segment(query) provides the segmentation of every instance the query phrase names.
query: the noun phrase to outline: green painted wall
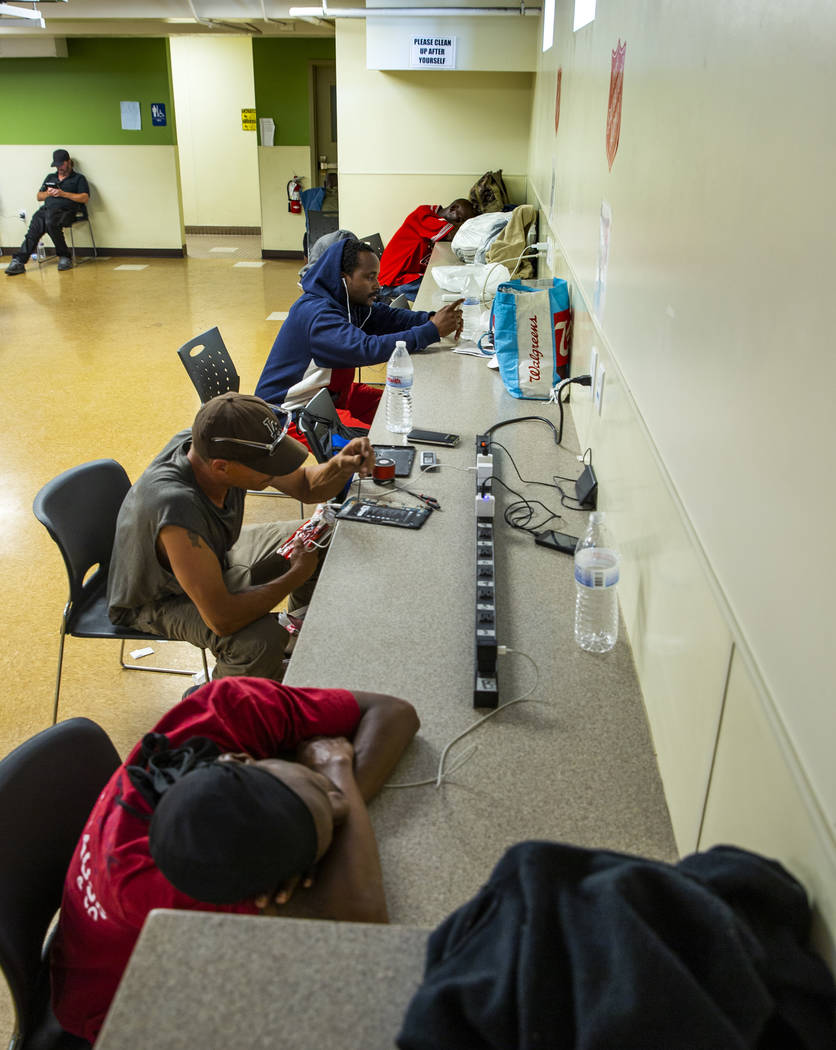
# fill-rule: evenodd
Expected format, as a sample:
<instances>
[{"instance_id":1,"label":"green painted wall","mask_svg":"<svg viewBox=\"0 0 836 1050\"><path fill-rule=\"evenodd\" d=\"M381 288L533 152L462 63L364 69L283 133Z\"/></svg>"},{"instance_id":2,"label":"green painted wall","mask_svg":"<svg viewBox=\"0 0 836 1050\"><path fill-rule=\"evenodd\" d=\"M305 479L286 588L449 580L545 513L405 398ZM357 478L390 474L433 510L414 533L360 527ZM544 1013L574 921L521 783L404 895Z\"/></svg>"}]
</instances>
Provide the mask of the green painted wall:
<instances>
[{"instance_id":1,"label":"green painted wall","mask_svg":"<svg viewBox=\"0 0 836 1050\"><path fill-rule=\"evenodd\" d=\"M95 145L170 145L176 142L167 40L144 38L67 38L68 58L0 58L0 144L80 143ZM122 131L119 103L124 100L141 102L142 130ZM166 103L167 123L165 127L152 127L150 105L156 102Z\"/></svg>"},{"instance_id":2,"label":"green painted wall","mask_svg":"<svg viewBox=\"0 0 836 1050\"><path fill-rule=\"evenodd\" d=\"M277 38L254 38L253 43L253 56L257 117L271 117L276 123L275 145L288 146L310 144L309 94L309 64L310 60L335 61L335 39L302 38L294 41Z\"/></svg>"}]
</instances>

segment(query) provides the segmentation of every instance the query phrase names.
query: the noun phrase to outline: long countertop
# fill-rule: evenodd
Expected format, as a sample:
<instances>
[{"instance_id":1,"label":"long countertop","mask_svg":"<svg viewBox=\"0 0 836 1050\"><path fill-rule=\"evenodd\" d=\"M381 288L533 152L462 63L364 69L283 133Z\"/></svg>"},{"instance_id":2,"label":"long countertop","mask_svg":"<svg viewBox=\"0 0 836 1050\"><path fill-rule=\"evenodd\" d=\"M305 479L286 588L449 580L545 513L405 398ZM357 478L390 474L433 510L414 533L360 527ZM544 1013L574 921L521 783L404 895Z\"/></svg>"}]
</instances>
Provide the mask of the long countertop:
<instances>
[{"instance_id":1,"label":"long countertop","mask_svg":"<svg viewBox=\"0 0 836 1050\"><path fill-rule=\"evenodd\" d=\"M573 637L575 587L572 557L536 545L532 536L505 525L498 512L496 527L498 643L519 652L499 658L500 704L520 696L537 684L530 700L498 713L451 750L448 767L473 743L472 756L439 787L384 790L370 807L379 841L391 917L394 922L433 926L480 887L507 846L526 838L556 839L675 860L676 851L628 641L623 630L613 652L598 656L578 650ZM415 703L423 728L391 779L400 784L434 777L443 746L486 712L473 709L475 553L475 436L499 420L540 415L558 424L555 404L514 399L485 360L438 347L414 355L414 426L460 433L458 448L438 448L441 469L418 477L418 466L402 484L436 498L442 507L417 531L340 521L286 677L287 684L340 686L389 692ZM531 421L499 430L493 438L507 449L525 479L550 482L554 474L576 477L581 469L571 411L567 410L562 449L547 424ZM561 508L555 489L522 485L506 453L495 456L495 471L504 483L564 515L547 526L577 535L585 526L586 514ZM415 308L439 308L442 296L428 274L422 285ZM370 433L374 443L399 444L405 439L386 432L381 409ZM435 247L432 264L450 264L452 255L447 244ZM496 482L494 488L500 510L511 499ZM364 481L360 495L381 494L381 488ZM399 494L392 502L415 503L411 496Z\"/></svg>"}]
</instances>

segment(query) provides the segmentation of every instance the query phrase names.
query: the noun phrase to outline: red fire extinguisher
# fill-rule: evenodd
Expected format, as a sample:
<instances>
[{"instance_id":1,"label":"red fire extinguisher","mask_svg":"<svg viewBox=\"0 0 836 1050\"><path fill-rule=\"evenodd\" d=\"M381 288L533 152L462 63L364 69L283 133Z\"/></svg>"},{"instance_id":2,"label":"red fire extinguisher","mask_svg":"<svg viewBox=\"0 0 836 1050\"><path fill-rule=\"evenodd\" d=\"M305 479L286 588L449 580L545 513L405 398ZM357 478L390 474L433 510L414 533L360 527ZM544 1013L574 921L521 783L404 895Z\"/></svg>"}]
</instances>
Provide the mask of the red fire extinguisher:
<instances>
[{"instance_id":1,"label":"red fire extinguisher","mask_svg":"<svg viewBox=\"0 0 836 1050\"><path fill-rule=\"evenodd\" d=\"M302 211L301 195L302 187L300 177L294 175L287 185L288 212L299 215Z\"/></svg>"}]
</instances>

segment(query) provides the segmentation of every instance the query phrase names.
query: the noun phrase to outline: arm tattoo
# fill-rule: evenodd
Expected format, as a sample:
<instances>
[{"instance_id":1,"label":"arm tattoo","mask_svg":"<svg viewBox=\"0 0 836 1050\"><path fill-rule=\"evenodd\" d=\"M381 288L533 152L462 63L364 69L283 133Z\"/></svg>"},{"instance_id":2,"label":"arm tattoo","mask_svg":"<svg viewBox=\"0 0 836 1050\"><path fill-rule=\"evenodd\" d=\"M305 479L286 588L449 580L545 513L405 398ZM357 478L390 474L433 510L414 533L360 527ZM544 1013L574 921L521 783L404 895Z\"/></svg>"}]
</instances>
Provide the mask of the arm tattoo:
<instances>
[{"instance_id":1,"label":"arm tattoo","mask_svg":"<svg viewBox=\"0 0 836 1050\"><path fill-rule=\"evenodd\" d=\"M201 546L201 536L197 533L191 530L187 530L187 535L190 540L193 547L198 548Z\"/></svg>"}]
</instances>

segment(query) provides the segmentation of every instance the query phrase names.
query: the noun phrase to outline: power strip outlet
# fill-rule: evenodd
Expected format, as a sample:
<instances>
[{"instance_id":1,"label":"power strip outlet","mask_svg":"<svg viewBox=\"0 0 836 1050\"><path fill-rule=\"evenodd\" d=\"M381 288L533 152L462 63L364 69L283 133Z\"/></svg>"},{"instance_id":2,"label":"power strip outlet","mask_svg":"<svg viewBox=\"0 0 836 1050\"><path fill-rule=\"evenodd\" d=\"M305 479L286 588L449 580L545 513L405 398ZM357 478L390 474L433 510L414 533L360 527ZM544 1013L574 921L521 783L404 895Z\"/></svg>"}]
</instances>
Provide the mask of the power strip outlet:
<instances>
[{"instance_id":1,"label":"power strip outlet","mask_svg":"<svg viewBox=\"0 0 836 1050\"><path fill-rule=\"evenodd\" d=\"M475 620L474 633L475 641L473 707L498 707L497 658L497 616L495 576L494 520L495 498L490 491L493 467L490 439L487 435L477 435L476 458L477 472L475 502L476 506L475 538L476 542L475 584Z\"/></svg>"}]
</instances>

